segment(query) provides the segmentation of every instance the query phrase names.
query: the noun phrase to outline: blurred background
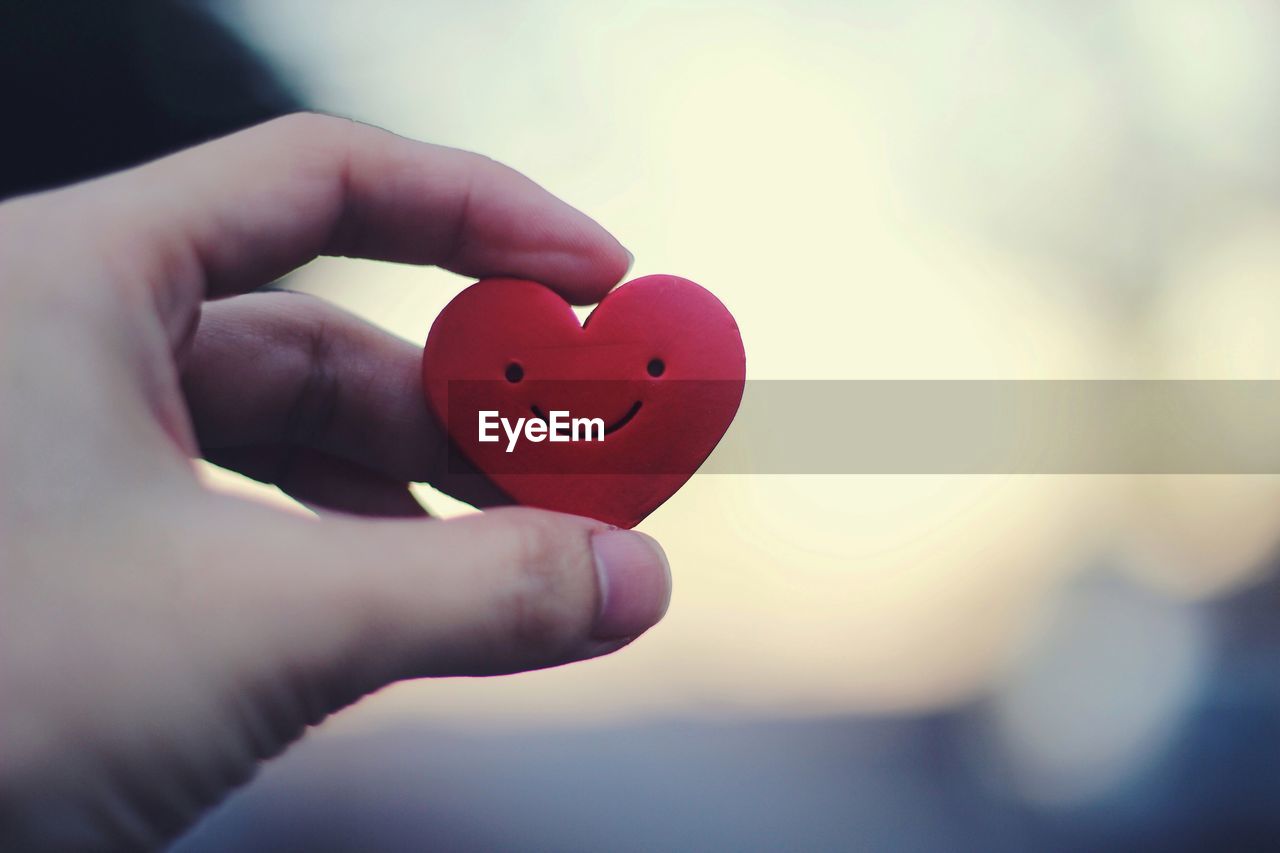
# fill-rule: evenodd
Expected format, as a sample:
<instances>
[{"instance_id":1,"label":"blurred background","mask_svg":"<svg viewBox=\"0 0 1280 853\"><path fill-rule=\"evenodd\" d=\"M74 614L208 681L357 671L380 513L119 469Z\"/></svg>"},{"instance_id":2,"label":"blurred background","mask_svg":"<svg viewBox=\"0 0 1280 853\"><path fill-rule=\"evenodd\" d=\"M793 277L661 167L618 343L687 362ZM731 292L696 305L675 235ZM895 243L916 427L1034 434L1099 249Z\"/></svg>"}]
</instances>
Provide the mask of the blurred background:
<instances>
[{"instance_id":1,"label":"blurred background","mask_svg":"<svg viewBox=\"0 0 1280 853\"><path fill-rule=\"evenodd\" d=\"M968 0L818 0L715 2L288 0L18 3L4 13L38 33L0 27L19 114L36 116L1 144L29 163L0 192L18 192L117 167L302 106L349 116L413 137L483 152L518 169L602 222L637 256L632 275L673 272L710 287L740 320L751 379L1280 379L1280 67L1280 5L1260 0ZM604 660L516 677L407 683L384 691L321 727L181 842L178 849L700 849L1222 849L1280 839L1280 583L1272 576L1280 527L1280 479L1269 476L698 476L640 526L667 547L677 586L668 619L633 646ZM441 271L322 258L287 279L420 343L437 311L469 282ZM211 486L283 504L279 493L208 467ZM424 486L421 499L442 516L469 511ZM40 135L72 140L52 152Z\"/></svg>"}]
</instances>

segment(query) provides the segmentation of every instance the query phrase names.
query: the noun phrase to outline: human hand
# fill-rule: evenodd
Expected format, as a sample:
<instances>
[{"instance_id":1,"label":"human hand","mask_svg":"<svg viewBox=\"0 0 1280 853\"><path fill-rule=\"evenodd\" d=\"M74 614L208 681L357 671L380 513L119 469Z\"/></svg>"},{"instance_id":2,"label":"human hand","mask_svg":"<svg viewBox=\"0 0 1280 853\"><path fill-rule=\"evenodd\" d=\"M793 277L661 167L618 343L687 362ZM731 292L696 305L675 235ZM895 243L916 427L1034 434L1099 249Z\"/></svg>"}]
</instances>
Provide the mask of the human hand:
<instances>
[{"instance_id":1,"label":"human hand","mask_svg":"<svg viewBox=\"0 0 1280 853\"><path fill-rule=\"evenodd\" d=\"M596 301L625 274L628 256L599 226L509 169L472 154L409 141L340 119L301 114L282 119L122 174L0 205L0 848L150 847L170 839L318 720L385 684L408 677L508 673L593 657L621 648L662 617L671 582L661 550L647 537L580 518L512 507L449 521L427 520L405 485L421 479L473 498L475 479L446 476L443 434L425 409L416 349L314 298L280 293L245 294L321 253L437 265L471 276L503 274L540 280L578 304ZM197 481L190 458L203 453L312 503L381 519L329 514L314 520L209 492Z\"/></svg>"}]
</instances>

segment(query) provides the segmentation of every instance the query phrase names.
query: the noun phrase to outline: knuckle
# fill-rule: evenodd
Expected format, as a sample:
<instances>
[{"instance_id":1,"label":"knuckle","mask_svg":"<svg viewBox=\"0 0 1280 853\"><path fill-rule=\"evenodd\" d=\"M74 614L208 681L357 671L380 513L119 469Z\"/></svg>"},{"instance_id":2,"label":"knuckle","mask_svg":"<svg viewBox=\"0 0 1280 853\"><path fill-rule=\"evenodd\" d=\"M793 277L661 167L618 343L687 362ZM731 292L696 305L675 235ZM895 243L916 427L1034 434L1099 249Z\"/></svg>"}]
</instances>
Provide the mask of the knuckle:
<instances>
[{"instance_id":1,"label":"knuckle","mask_svg":"<svg viewBox=\"0 0 1280 853\"><path fill-rule=\"evenodd\" d=\"M510 627L512 640L527 653L539 656L553 655L580 639L589 626L589 595L583 591L595 588L583 579L591 577L590 559L585 544L568 537L565 530L538 512L518 509L505 511L512 534L511 557L514 581L505 600L506 622Z\"/></svg>"},{"instance_id":2,"label":"knuckle","mask_svg":"<svg viewBox=\"0 0 1280 853\"><path fill-rule=\"evenodd\" d=\"M287 389L282 389L286 402L281 429L281 441L287 445L309 445L323 440L333 428L344 402L342 368L335 353L335 314L321 299L307 294L292 292L263 292L231 300L223 310L211 309L201 334L206 342L225 334L231 338L245 334L242 324L245 315L253 318L251 329L258 346L267 346L276 359L289 360L288 374L295 378Z\"/></svg>"},{"instance_id":3,"label":"knuckle","mask_svg":"<svg viewBox=\"0 0 1280 853\"><path fill-rule=\"evenodd\" d=\"M255 156L269 163L270 167L291 170L293 174L314 174L321 186L333 180L335 169L339 176L344 174L358 123L350 119L310 112L298 112L279 117L244 132L246 136L241 144L259 149Z\"/></svg>"},{"instance_id":4,"label":"knuckle","mask_svg":"<svg viewBox=\"0 0 1280 853\"><path fill-rule=\"evenodd\" d=\"M342 384L331 354L331 341L322 326L314 326L306 341L305 356L307 362L302 383L299 387L290 412L286 432L287 443L309 445L320 441L332 431L342 405Z\"/></svg>"},{"instance_id":5,"label":"knuckle","mask_svg":"<svg viewBox=\"0 0 1280 853\"><path fill-rule=\"evenodd\" d=\"M351 120L310 111L301 111L274 118L262 126L291 140L304 141L313 141L319 138L325 138L341 131L352 124Z\"/></svg>"},{"instance_id":6,"label":"knuckle","mask_svg":"<svg viewBox=\"0 0 1280 853\"><path fill-rule=\"evenodd\" d=\"M306 292L273 286L269 286L256 292L244 295L220 304L234 306L237 312L251 310L251 317L270 337L273 345L301 350L309 349L317 327L324 327L334 312L331 305L318 296Z\"/></svg>"},{"instance_id":7,"label":"knuckle","mask_svg":"<svg viewBox=\"0 0 1280 853\"><path fill-rule=\"evenodd\" d=\"M261 126L265 136L273 137L272 141L278 149L287 152L295 168L300 164L309 164L319 171L327 172L337 167L340 174L345 172L351 149L358 143L363 125L349 118L313 112L296 112L274 119Z\"/></svg>"}]
</instances>

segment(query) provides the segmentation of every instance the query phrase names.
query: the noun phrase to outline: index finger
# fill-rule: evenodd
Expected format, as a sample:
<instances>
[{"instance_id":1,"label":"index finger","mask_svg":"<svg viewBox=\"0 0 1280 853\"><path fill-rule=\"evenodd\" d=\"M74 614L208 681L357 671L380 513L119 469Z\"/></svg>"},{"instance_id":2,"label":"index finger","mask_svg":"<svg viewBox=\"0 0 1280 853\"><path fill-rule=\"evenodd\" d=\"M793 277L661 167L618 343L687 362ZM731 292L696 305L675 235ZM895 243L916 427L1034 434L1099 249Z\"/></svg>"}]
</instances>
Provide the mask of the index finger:
<instances>
[{"instance_id":1,"label":"index finger","mask_svg":"<svg viewBox=\"0 0 1280 853\"><path fill-rule=\"evenodd\" d=\"M631 260L625 249L598 224L514 170L474 153L410 140L353 121L315 114L297 114L260 125L84 187L105 209L103 219L143 267L135 271L162 292L158 305L185 313L199 300L252 290L319 255L341 255L438 266L469 276L507 275L541 281L579 305L598 301L624 274Z\"/></svg>"}]
</instances>

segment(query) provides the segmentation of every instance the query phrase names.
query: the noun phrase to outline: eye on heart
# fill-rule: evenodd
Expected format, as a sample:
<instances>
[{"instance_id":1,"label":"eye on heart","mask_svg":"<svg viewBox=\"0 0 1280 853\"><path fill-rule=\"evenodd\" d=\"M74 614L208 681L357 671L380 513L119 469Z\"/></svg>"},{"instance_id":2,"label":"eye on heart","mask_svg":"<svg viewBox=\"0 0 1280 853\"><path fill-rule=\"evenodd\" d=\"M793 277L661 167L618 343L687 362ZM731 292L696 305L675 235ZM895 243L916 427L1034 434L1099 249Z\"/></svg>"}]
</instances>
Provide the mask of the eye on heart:
<instances>
[{"instance_id":1,"label":"eye on heart","mask_svg":"<svg viewBox=\"0 0 1280 853\"><path fill-rule=\"evenodd\" d=\"M620 526L632 527L674 493L711 453L737 412L745 377L745 354L734 318L715 296L691 281L668 274L640 278L614 289L581 324L571 306L552 290L531 281L489 278L466 289L441 312L429 334L423 357L424 388L431 410L444 425L457 451L518 503L598 518ZM572 439L576 421L581 439Z\"/></svg>"},{"instance_id":2,"label":"eye on heart","mask_svg":"<svg viewBox=\"0 0 1280 853\"><path fill-rule=\"evenodd\" d=\"M548 434L552 441L570 440L577 441L579 423L585 430L598 429L598 436L594 440L600 440L626 425L639 412L643 402L637 399L618 420L606 425L602 418L572 418L567 411L553 409L549 416L536 404L531 404L530 408L535 418L533 422L518 418L512 432L508 432L513 447L515 438L519 435L522 423L529 424L544 423L546 428L534 427L535 435L526 435L530 440L539 441ZM504 374L506 381L512 384L520 383L525 377L523 366L514 361L507 365ZM649 360L646 366L646 373L653 378L661 377L665 371L665 360L656 357ZM480 435L479 442L496 441L486 431L485 412L481 412ZM497 412L491 412L492 416L498 418L505 432L509 423L506 418L500 418ZM560 429L569 429L569 439L558 438ZM563 419L557 422L557 414ZM582 440L593 440L589 436Z\"/></svg>"}]
</instances>

